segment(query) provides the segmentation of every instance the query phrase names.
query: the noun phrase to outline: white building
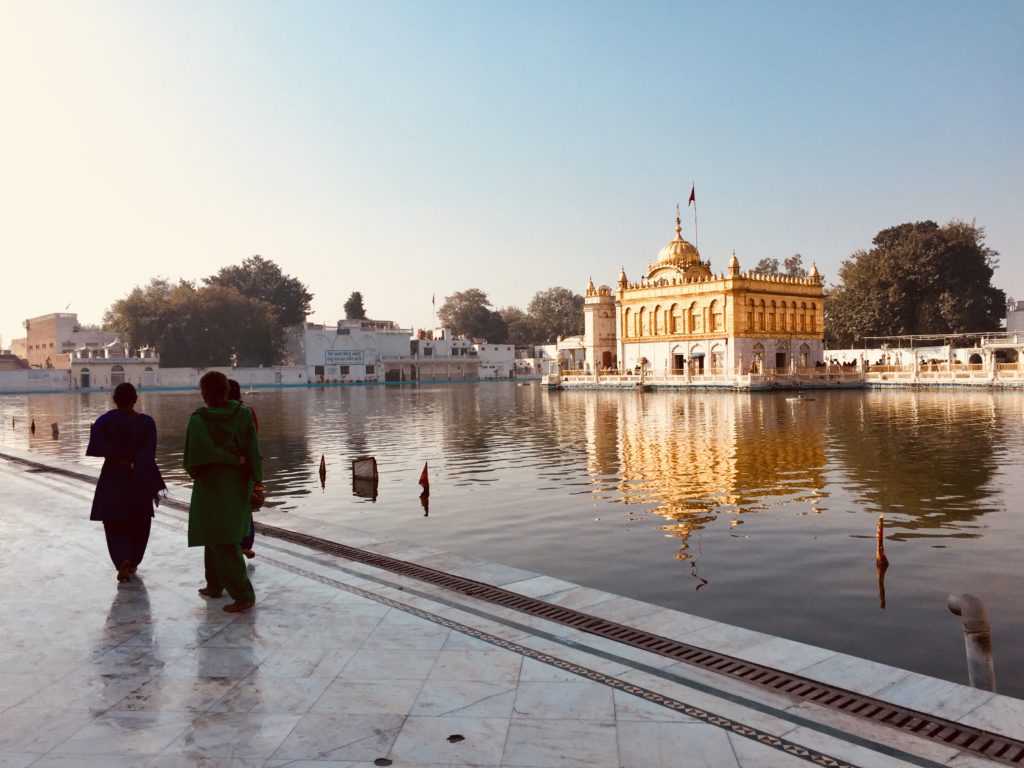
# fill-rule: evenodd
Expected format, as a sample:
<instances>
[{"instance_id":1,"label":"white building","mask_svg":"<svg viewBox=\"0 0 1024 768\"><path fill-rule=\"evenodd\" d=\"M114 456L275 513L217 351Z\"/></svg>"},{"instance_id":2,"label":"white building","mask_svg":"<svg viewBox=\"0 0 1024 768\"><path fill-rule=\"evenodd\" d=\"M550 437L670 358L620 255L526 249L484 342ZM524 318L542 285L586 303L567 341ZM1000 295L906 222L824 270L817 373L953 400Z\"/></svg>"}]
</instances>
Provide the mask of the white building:
<instances>
[{"instance_id":1,"label":"white building","mask_svg":"<svg viewBox=\"0 0 1024 768\"><path fill-rule=\"evenodd\" d=\"M1024 335L1024 301L1016 301L1013 306L1007 308L1006 325L1006 332L1014 334L1020 334Z\"/></svg>"},{"instance_id":2,"label":"white building","mask_svg":"<svg viewBox=\"0 0 1024 768\"><path fill-rule=\"evenodd\" d=\"M72 389L112 389L122 383L130 383L140 388L158 386L159 355L153 347L142 347L134 355L128 346L120 342L112 342L99 349L85 344L70 352L71 385Z\"/></svg>"},{"instance_id":3,"label":"white building","mask_svg":"<svg viewBox=\"0 0 1024 768\"><path fill-rule=\"evenodd\" d=\"M479 379L505 379L514 377L516 371L515 348L512 344L494 344L486 342L478 341L473 344L479 359Z\"/></svg>"},{"instance_id":4,"label":"white building","mask_svg":"<svg viewBox=\"0 0 1024 768\"><path fill-rule=\"evenodd\" d=\"M340 320L336 327L308 324L289 331L288 352L296 364L308 366L310 383L394 382L411 381L464 381L513 377L515 369L515 354L513 345L498 345L456 336L449 329L436 329L429 333L423 331L413 334L411 330L398 328L392 321Z\"/></svg>"},{"instance_id":5,"label":"white building","mask_svg":"<svg viewBox=\"0 0 1024 768\"><path fill-rule=\"evenodd\" d=\"M383 361L410 356L411 330L398 328L392 321L354 320L339 320L335 327L308 323L289 331L288 350L295 363L309 368L309 382L381 382L385 380Z\"/></svg>"}]
</instances>

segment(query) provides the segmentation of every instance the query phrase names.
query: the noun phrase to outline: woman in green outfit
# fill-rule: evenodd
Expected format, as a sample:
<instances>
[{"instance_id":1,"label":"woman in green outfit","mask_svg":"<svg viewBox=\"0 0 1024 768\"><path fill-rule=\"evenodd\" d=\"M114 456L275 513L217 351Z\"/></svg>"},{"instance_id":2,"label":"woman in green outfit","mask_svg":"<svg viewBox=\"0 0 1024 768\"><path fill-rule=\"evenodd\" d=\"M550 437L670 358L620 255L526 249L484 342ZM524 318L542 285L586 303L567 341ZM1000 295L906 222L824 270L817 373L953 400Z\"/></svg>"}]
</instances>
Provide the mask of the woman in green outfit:
<instances>
[{"instance_id":1,"label":"woman in green outfit","mask_svg":"<svg viewBox=\"0 0 1024 768\"><path fill-rule=\"evenodd\" d=\"M247 573L239 542L250 528L252 503L263 504L262 464L252 412L235 401L228 401L228 379L222 372L209 372L200 379L200 390L206 407L197 409L190 418L187 431L183 465L193 482L189 513L188 546L204 546L206 586L198 591L205 597L217 598L226 590L234 602L224 607L225 611L235 613L249 610L255 603L255 594Z\"/></svg>"}]
</instances>

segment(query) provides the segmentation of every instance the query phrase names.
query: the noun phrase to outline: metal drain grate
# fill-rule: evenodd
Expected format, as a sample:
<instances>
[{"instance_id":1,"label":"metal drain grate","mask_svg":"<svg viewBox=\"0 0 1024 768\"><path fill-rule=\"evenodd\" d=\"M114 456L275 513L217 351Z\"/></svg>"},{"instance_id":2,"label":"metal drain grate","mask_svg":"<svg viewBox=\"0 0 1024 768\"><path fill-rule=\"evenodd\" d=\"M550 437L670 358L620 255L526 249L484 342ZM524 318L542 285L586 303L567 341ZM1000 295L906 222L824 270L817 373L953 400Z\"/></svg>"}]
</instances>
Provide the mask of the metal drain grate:
<instances>
[{"instance_id":1,"label":"metal drain grate","mask_svg":"<svg viewBox=\"0 0 1024 768\"><path fill-rule=\"evenodd\" d=\"M458 593L568 626L791 696L876 722L1013 766L1024 766L1024 742L908 709L844 689L694 646L595 616L521 595L492 585L320 538L257 522L257 529L260 533L448 589Z\"/></svg>"},{"instance_id":2,"label":"metal drain grate","mask_svg":"<svg viewBox=\"0 0 1024 768\"><path fill-rule=\"evenodd\" d=\"M1024 766L1024 742L895 705L857 693L671 639L595 616L525 596L485 583L317 537L257 522L256 530L264 535L286 541L448 589L452 591L603 637L803 700L876 722L1012 766ZM0 453L0 457L37 469L50 469L54 473L95 484L92 476ZM162 503L169 507L188 512L188 504L168 498Z\"/></svg>"}]
</instances>

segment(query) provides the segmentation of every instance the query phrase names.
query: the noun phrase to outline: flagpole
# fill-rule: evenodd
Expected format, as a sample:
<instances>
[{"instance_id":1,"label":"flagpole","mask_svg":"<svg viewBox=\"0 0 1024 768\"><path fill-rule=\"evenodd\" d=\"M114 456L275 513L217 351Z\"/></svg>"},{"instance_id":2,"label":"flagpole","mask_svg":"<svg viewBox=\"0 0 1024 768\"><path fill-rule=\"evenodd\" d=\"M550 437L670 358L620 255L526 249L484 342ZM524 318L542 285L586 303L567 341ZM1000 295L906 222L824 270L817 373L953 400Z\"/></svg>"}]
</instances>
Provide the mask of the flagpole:
<instances>
[{"instance_id":1,"label":"flagpole","mask_svg":"<svg viewBox=\"0 0 1024 768\"><path fill-rule=\"evenodd\" d=\"M698 229L697 208L697 204L695 194L695 181L692 181L691 194L694 206L695 234L695 240L694 245L699 254L699 236Z\"/></svg>"}]
</instances>

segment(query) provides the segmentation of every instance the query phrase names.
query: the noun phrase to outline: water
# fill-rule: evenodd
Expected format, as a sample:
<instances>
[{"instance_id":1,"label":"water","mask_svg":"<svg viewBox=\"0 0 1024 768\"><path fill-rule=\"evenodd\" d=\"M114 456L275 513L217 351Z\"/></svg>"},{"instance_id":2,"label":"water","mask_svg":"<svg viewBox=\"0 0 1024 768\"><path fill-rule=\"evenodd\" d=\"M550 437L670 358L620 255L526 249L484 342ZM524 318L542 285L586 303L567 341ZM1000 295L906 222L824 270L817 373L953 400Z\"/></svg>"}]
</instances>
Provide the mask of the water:
<instances>
[{"instance_id":1,"label":"water","mask_svg":"<svg viewBox=\"0 0 1024 768\"><path fill-rule=\"evenodd\" d=\"M509 382L477 385L261 390L249 400L259 416L269 498L278 508L537 571L643 600L961 682L967 681L960 621L944 605L949 592L970 591L985 600L992 620L999 690L1024 698L1024 526L1021 519L1024 497L1024 392L886 391L820 393L800 401L784 394L559 392ZM0 448L6 445L82 461L90 422L109 407L107 394L61 394L0 397ZM160 432L158 461L167 478L185 482L180 464L186 417L199 403L196 393L143 393L139 407L156 417ZM376 501L354 495L348 462L363 453L377 456L381 475ZM890 567L884 577L884 603L875 563L875 523L885 513ZM424 462L430 465L429 515L423 514L417 481ZM322 453L328 464L327 485L321 489L318 467ZM60 439L50 437L51 422L60 424ZM38 433L30 437L27 426L34 417Z\"/></svg>"}]
</instances>

